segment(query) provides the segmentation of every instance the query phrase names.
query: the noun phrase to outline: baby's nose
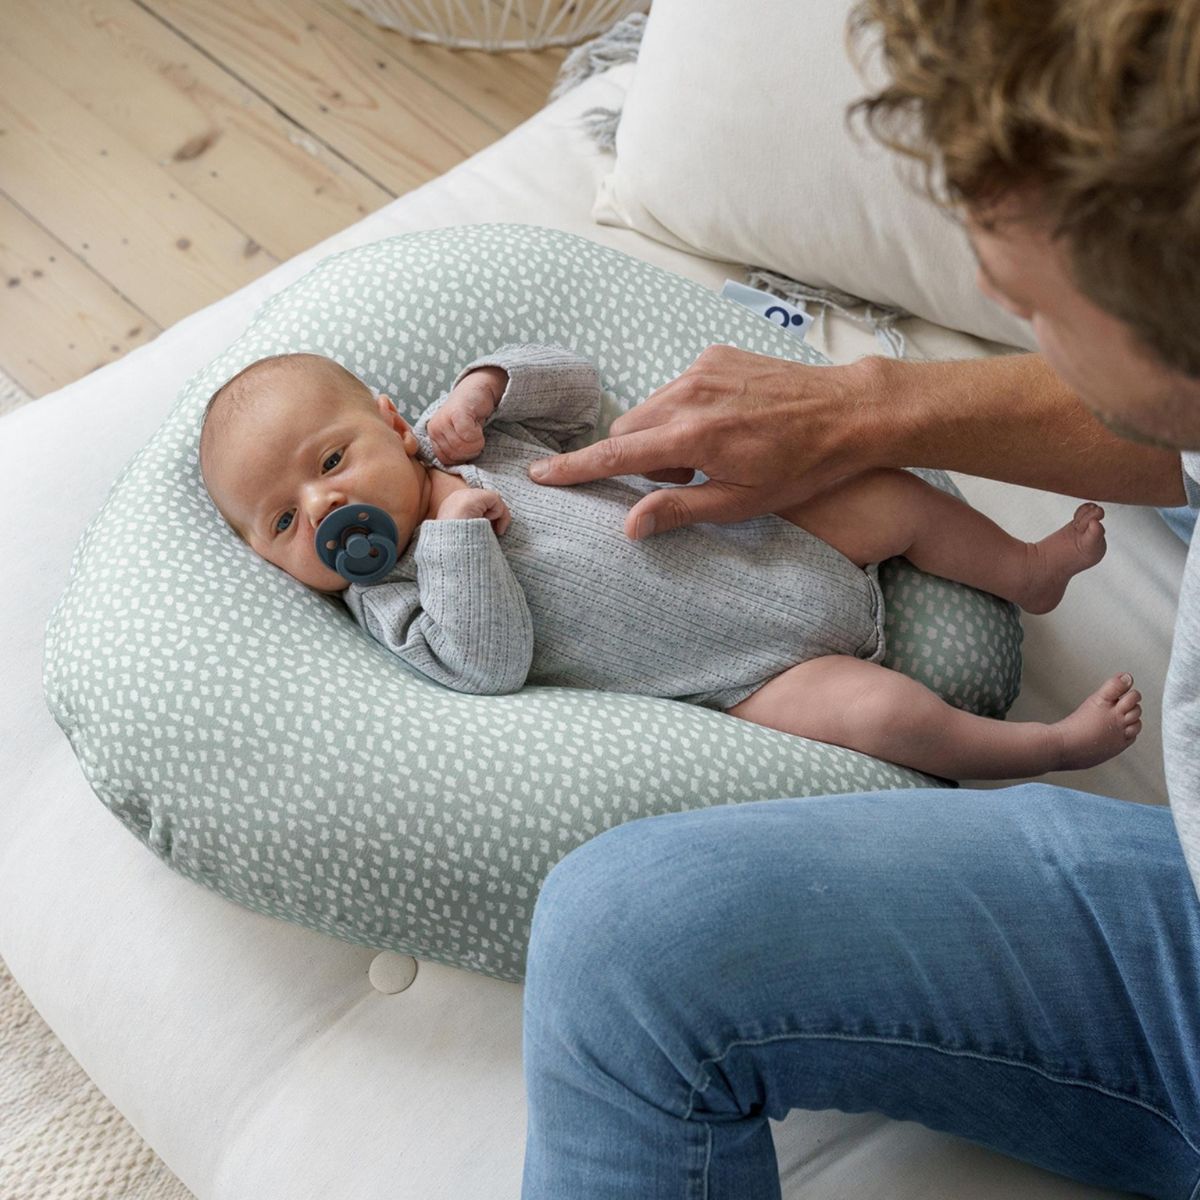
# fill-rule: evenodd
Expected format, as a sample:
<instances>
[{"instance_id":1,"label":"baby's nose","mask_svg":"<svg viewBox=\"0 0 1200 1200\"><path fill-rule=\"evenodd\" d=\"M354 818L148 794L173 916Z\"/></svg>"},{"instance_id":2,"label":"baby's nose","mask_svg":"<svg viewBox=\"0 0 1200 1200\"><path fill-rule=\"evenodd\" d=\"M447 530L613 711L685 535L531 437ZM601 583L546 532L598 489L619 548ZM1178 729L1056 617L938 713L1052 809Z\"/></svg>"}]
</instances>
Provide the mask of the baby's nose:
<instances>
[{"instance_id":1,"label":"baby's nose","mask_svg":"<svg viewBox=\"0 0 1200 1200\"><path fill-rule=\"evenodd\" d=\"M306 499L305 505L306 515L314 531L329 514L348 502L346 497L340 493L325 493Z\"/></svg>"}]
</instances>

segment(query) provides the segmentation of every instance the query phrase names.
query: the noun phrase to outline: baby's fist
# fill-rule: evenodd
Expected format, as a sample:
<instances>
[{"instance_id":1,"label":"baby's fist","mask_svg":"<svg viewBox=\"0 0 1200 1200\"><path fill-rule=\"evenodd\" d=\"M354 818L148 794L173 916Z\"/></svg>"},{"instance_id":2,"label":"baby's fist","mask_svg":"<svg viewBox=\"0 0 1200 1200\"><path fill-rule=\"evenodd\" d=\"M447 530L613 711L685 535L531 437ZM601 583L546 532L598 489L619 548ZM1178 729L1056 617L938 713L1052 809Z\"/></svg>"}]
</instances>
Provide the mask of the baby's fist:
<instances>
[{"instance_id":1,"label":"baby's fist","mask_svg":"<svg viewBox=\"0 0 1200 1200\"><path fill-rule=\"evenodd\" d=\"M486 518L492 522L494 532L499 536L506 531L511 521L511 515L505 502L498 492L489 489L463 488L452 493L443 501L437 513L436 520Z\"/></svg>"},{"instance_id":2,"label":"baby's fist","mask_svg":"<svg viewBox=\"0 0 1200 1200\"><path fill-rule=\"evenodd\" d=\"M467 462L479 456L485 443L482 421L466 404L450 400L428 420L426 430L441 462L450 465Z\"/></svg>"},{"instance_id":3,"label":"baby's fist","mask_svg":"<svg viewBox=\"0 0 1200 1200\"><path fill-rule=\"evenodd\" d=\"M484 447L484 426L496 409L507 383L507 371L498 367L481 367L467 373L450 392L446 400L428 422L426 428L441 461L447 464L467 462L477 457Z\"/></svg>"}]
</instances>

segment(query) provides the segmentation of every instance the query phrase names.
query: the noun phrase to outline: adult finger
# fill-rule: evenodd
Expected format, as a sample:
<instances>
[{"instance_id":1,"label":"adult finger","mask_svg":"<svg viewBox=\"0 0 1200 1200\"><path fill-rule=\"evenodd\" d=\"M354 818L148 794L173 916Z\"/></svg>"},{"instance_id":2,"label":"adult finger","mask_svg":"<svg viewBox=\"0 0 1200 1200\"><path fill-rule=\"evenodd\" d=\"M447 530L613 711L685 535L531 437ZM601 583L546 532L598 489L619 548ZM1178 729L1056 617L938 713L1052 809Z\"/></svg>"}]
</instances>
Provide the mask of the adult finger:
<instances>
[{"instance_id":1,"label":"adult finger","mask_svg":"<svg viewBox=\"0 0 1200 1200\"><path fill-rule=\"evenodd\" d=\"M646 401L634 408L623 413L610 424L608 436L612 438L623 437L635 432L653 428L665 424L671 414L658 410L646 412ZM653 482L680 484L690 483L694 477L695 471L690 467L643 472L645 477Z\"/></svg>"},{"instance_id":2,"label":"adult finger","mask_svg":"<svg viewBox=\"0 0 1200 1200\"><path fill-rule=\"evenodd\" d=\"M624 528L628 537L637 540L701 522L730 523L742 520L754 514L753 506L743 487L710 481L695 487L655 491L640 499L627 513Z\"/></svg>"},{"instance_id":3,"label":"adult finger","mask_svg":"<svg viewBox=\"0 0 1200 1200\"><path fill-rule=\"evenodd\" d=\"M695 475L694 468L681 468L646 472L645 477L655 482L678 483L686 484L691 482Z\"/></svg>"},{"instance_id":4,"label":"adult finger","mask_svg":"<svg viewBox=\"0 0 1200 1200\"><path fill-rule=\"evenodd\" d=\"M686 402L691 384L688 373L669 381L651 392L639 403L617 415L610 424L609 436L621 436L649 429L670 421L678 410L677 400Z\"/></svg>"},{"instance_id":5,"label":"adult finger","mask_svg":"<svg viewBox=\"0 0 1200 1200\"><path fill-rule=\"evenodd\" d=\"M609 425L609 436L622 436L652 428L669 419L670 414L658 406L650 404L651 396L644 401L620 414Z\"/></svg>"},{"instance_id":6,"label":"adult finger","mask_svg":"<svg viewBox=\"0 0 1200 1200\"><path fill-rule=\"evenodd\" d=\"M690 469L681 465L679 449L671 448L679 442L677 434L669 446L659 430L649 430L613 438L606 438L578 450L556 455L530 463L529 476L539 483L556 486L567 485L630 474L645 475L649 472L688 472L685 479L672 479L671 482L683 482L691 478Z\"/></svg>"}]
</instances>

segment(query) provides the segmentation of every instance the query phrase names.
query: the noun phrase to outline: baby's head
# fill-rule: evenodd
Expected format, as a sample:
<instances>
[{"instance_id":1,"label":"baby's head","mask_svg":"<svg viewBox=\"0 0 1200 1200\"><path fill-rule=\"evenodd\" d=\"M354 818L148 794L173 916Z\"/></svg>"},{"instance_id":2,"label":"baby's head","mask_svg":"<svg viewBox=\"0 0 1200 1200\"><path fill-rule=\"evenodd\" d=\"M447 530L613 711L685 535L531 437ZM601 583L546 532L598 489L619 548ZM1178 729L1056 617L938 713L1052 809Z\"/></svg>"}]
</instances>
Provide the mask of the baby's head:
<instances>
[{"instance_id":1,"label":"baby's head","mask_svg":"<svg viewBox=\"0 0 1200 1200\"><path fill-rule=\"evenodd\" d=\"M349 503L373 504L385 510L397 525L397 552L402 552L429 508L430 479L427 468L417 459L418 441L386 395L376 394L350 372L329 358L302 353L272 356L250 364L216 391L207 406L200 438L200 473L214 505L242 540L257 553L310 587L329 593L345 590L347 581L321 561L315 549L315 532L322 519L336 508Z\"/></svg>"}]
</instances>

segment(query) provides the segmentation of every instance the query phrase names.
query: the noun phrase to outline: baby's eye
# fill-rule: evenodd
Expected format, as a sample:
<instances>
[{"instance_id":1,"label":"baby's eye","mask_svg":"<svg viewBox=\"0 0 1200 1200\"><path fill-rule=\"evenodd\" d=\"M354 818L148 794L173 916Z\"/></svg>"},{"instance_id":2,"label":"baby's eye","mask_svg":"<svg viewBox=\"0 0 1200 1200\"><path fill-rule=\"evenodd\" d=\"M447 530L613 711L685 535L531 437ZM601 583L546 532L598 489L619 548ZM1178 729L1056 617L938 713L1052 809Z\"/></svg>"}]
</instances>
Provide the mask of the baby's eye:
<instances>
[{"instance_id":1,"label":"baby's eye","mask_svg":"<svg viewBox=\"0 0 1200 1200\"><path fill-rule=\"evenodd\" d=\"M276 534L284 532L290 527L293 509L281 515L273 531ZM322 463L323 469L334 469L328 465L332 463L336 467L342 458L342 451L335 451ZM280 524L287 518L288 524Z\"/></svg>"}]
</instances>

